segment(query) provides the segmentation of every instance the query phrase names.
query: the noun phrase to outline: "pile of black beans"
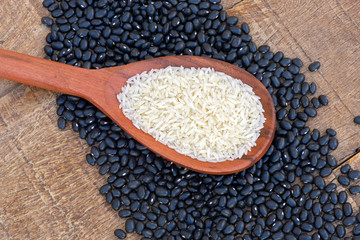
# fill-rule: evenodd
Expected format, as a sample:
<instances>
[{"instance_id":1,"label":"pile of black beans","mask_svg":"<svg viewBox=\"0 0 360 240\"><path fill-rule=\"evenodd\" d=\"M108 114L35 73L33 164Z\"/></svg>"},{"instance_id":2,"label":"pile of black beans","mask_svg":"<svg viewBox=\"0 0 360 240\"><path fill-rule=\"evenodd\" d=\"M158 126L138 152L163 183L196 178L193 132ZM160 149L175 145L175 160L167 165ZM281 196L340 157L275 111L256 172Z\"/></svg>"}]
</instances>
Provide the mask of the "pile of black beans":
<instances>
[{"instance_id":1,"label":"pile of black beans","mask_svg":"<svg viewBox=\"0 0 360 240\"><path fill-rule=\"evenodd\" d=\"M299 71L303 65L302 60L286 58L282 52L273 53L267 45L257 46L252 40L248 23L239 24L237 17L227 15L219 0L168 0L160 1L138 0L46 0L42 3L51 13L52 17L43 17L42 22L52 28L46 39L48 45L44 47L48 59L80 67L96 69L115 66L155 57L184 54L210 57L226 61L245 69L261 81L271 95L277 111L277 126L275 139L264 157L251 168L236 174L219 176L196 173L166 161L137 142L89 102L74 96L61 95L57 99L58 126L62 129L70 122L74 131L91 146L91 153L86 155L86 161L91 165L99 165L99 173L107 176L107 183L100 188L100 192L121 218L126 218L125 231L117 229L114 234L120 238L126 238L127 233L136 232L145 239L220 239L224 240L259 239L335 239L360 239L360 214L356 214L348 202L348 191L338 191L335 183L325 183L324 178L330 175L337 164L337 160L329 153L338 147L335 130L328 128L324 134L316 129L310 129L307 125L308 120L317 116L317 108L329 104L325 95L315 96L317 84L305 82L305 75ZM320 67L320 63L316 62L309 67L313 72Z\"/></svg>"}]
</instances>

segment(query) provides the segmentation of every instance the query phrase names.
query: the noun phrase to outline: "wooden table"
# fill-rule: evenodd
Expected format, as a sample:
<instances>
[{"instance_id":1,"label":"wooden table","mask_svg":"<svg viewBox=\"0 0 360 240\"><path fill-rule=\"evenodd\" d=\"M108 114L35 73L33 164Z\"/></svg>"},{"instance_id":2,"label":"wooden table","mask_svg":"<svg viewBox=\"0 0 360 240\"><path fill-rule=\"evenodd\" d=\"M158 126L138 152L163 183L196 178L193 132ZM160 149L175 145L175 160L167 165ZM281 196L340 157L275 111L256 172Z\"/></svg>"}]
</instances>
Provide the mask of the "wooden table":
<instances>
[{"instance_id":1,"label":"wooden table","mask_svg":"<svg viewBox=\"0 0 360 240\"><path fill-rule=\"evenodd\" d=\"M57 120L55 100L56 93L22 85L0 79L0 239L115 239L113 232L116 228L123 227L124 223L97 192L107 179L97 173L97 169L88 165L85 161L85 156L89 151L88 145L69 128L61 132L57 127ZM347 162L359 170L359 154L355 155L355 149L360 148L360 126L353 123L354 116L360 115L360 68L358 64L360 53L360 5L357 0L301 0L297 1L279 0L222 0L229 15L238 16L240 20L250 24L256 44L269 44L273 51L282 51L289 57L299 57L306 65L318 59L322 65L319 72L309 73L306 67L302 68L309 82L316 82L318 86L317 94L326 94L329 98L329 106L321 108L316 119L310 121L310 126L318 128L322 133L330 126L337 131L340 144L338 149L333 153L340 163ZM43 48L48 28L41 24L41 17L50 15L41 5L42 0L3 0L0 5L0 47L40 57L44 57ZM360 204L360 197L351 200L356 210ZM327 179L331 182L338 173L338 169ZM130 235L130 239L141 239L137 236Z\"/></svg>"}]
</instances>

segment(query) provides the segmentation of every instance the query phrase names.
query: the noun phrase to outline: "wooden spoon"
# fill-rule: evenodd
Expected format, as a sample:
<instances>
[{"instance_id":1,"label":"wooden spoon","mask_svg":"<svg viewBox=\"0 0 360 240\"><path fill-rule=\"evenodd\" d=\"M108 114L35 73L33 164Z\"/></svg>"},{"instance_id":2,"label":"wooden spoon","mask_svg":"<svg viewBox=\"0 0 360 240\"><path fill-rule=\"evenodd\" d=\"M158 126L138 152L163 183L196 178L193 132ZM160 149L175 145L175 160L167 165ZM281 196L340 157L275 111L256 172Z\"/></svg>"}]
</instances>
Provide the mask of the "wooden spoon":
<instances>
[{"instance_id":1,"label":"wooden spoon","mask_svg":"<svg viewBox=\"0 0 360 240\"><path fill-rule=\"evenodd\" d=\"M90 70L59 63L6 50L0 49L0 77L10 80L38 87L84 98L93 104L109 117L136 140L151 150L166 159L184 167L202 173L222 175L238 172L248 168L257 162L265 153L269 147L274 137L276 121L275 114L275 110L272 99L267 90L262 83L249 73L242 69L231 64L218 60L203 57L191 56L170 56L151 59L116 67L94 70ZM128 78L142 72L166 67L168 66L199 67L211 67L220 72L223 72L233 77L241 80L253 88L254 93L259 96L264 109L264 115L266 119L264 126L256 143L249 153L240 159L215 163L205 162L197 160L181 154L161 143L157 141L150 135L135 127L129 119L125 117L123 113L119 107L119 103L116 96L121 90L126 83Z\"/></svg>"}]
</instances>

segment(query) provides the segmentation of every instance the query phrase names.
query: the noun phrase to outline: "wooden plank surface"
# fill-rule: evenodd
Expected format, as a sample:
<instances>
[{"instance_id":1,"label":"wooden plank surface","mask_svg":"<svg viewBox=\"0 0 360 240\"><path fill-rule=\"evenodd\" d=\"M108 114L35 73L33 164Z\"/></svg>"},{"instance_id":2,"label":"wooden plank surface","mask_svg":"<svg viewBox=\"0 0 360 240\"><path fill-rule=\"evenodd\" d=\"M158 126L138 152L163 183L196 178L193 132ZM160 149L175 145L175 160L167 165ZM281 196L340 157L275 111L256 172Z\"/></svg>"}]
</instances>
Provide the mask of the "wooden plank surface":
<instances>
[{"instance_id":1,"label":"wooden plank surface","mask_svg":"<svg viewBox=\"0 0 360 240\"><path fill-rule=\"evenodd\" d=\"M114 239L113 230L125 224L98 193L98 189L106 181L105 177L99 175L96 168L88 166L84 159L89 150L85 142L79 139L78 135L68 128L61 132L57 127L55 93L14 83L0 79L0 239ZM310 125L324 132L329 126L337 130L340 146L333 154L341 163L346 162L351 164L353 168L360 169L360 154L354 156L355 150L360 147L360 127L353 123L353 117L360 114L360 69L357 64L360 56L360 6L356 0L302 0L298 1L276 0L222 0L229 15L238 16L240 20L249 23L256 44L269 44L273 51L282 51L289 57L298 57L303 60L306 66L312 61L319 60L322 65L320 71L311 74L303 67L308 82L317 82L318 88L317 94L328 94L330 105L320 109L317 118L311 121ZM48 29L41 24L41 17L49 15L46 9L42 7L41 0L3 0L0 5L0 47L40 57L44 56L43 47ZM356 210L360 205L360 197L351 200ZM338 169L326 180L333 181L338 174ZM141 239L135 235L130 235L130 239Z\"/></svg>"}]
</instances>

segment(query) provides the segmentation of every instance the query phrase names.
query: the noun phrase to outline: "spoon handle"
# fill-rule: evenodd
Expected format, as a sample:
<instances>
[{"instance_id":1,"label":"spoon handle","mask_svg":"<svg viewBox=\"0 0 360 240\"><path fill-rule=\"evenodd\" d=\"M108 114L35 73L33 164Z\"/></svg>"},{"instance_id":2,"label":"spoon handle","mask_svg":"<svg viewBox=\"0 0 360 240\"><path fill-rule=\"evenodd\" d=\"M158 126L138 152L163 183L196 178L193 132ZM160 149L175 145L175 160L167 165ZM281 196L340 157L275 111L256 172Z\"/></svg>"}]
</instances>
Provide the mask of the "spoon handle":
<instances>
[{"instance_id":1,"label":"spoon handle","mask_svg":"<svg viewBox=\"0 0 360 240\"><path fill-rule=\"evenodd\" d=\"M0 78L4 78L13 81L38 87L63 93L83 97L88 95L89 88L96 87L88 84L93 74L93 71L63 64L40 58L18 53L3 49L0 49Z\"/></svg>"}]
</instances>

